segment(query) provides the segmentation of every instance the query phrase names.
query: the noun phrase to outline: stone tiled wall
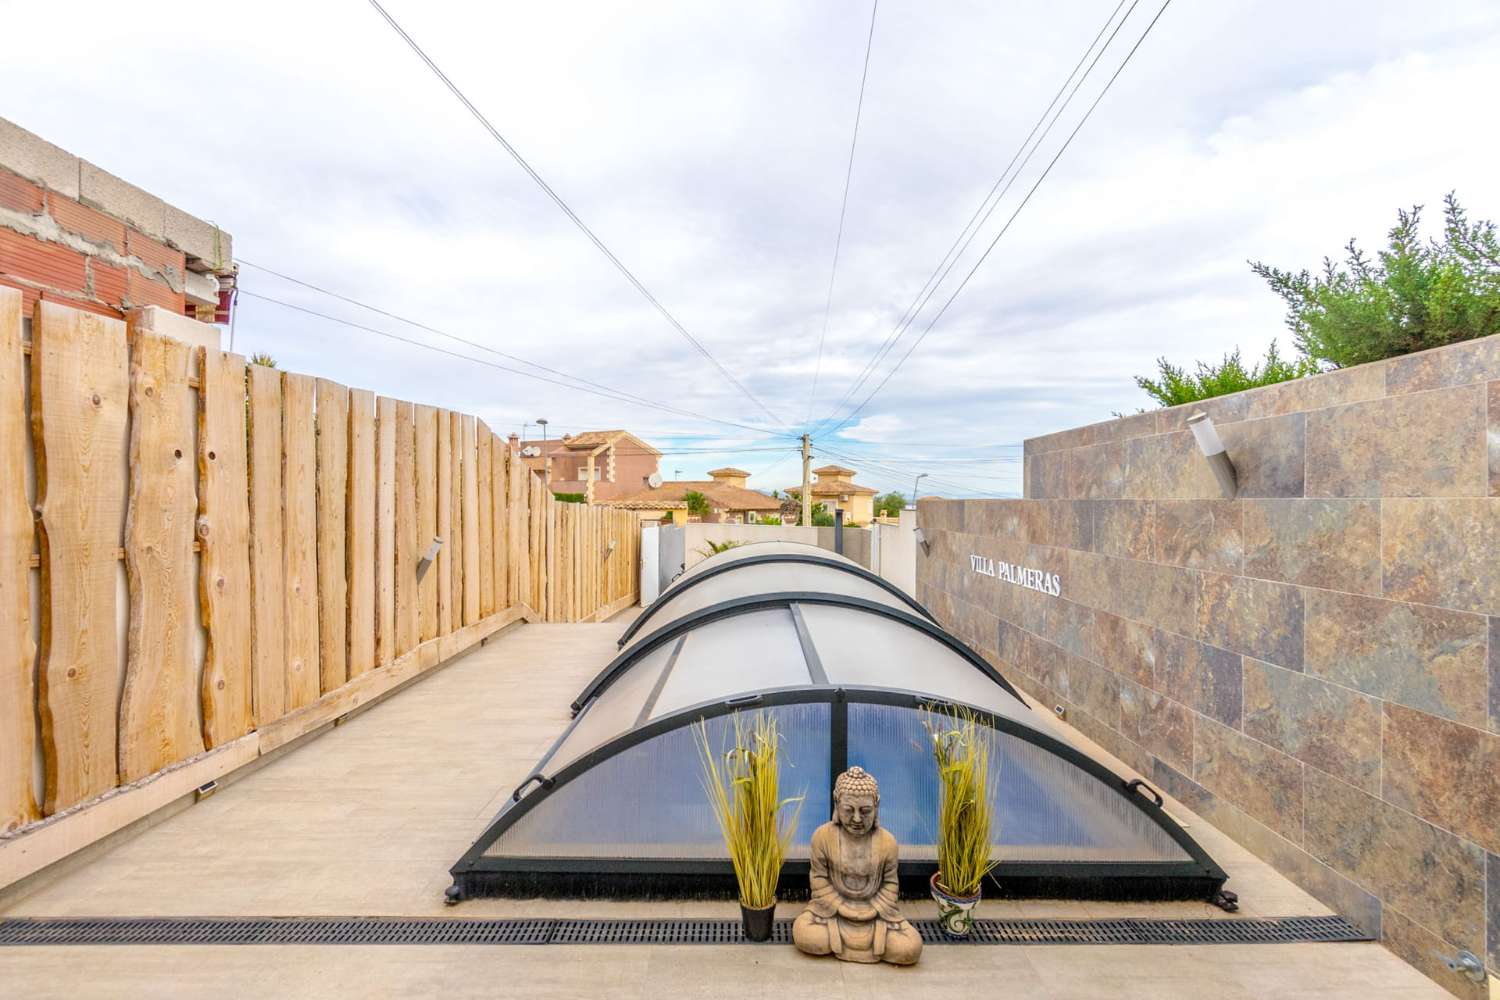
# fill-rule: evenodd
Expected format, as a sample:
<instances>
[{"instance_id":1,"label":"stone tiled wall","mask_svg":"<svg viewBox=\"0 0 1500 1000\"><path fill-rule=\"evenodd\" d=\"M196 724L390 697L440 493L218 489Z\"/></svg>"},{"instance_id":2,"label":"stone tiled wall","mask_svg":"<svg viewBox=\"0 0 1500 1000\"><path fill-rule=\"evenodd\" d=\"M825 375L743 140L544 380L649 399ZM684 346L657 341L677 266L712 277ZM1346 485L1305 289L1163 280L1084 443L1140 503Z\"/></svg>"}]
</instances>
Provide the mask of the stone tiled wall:
<instances>
[{"instance_id":1,"label":"stone tiled wall","mask_svg":"<svg viewBox=\"0 0 1500 1000\"><path fill-rule=\"evenodd\" d=\"M1333 907L1378 932L1389 947L1460 997L1485 992L1445 969L1436 955L1466 948L1500 971L1500 336L1352 369L1057 433L1025 442L1026 500L922 502L918 517L933 550L918 556L918 598L1023 688L1066 711L1068 721ZM1211 413L1239 473L1239 497L1224 499L1184 420L1199 408ZM1062 595L1054 597L972 569L971 555L1060 575Z\"/></svg>"}]
</instances>

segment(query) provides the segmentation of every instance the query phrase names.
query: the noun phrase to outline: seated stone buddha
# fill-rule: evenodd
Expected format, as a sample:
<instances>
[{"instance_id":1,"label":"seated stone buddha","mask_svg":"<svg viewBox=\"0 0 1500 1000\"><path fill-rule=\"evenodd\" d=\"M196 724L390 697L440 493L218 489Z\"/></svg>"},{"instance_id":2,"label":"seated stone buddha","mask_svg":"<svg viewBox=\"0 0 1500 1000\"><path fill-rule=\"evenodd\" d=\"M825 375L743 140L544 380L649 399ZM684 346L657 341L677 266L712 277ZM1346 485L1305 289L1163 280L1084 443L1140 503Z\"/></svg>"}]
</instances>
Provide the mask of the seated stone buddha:
<instances>
[{"instance_id":1,"label":"seated stone buddha","mask_svg":"<svg viewBox=\"0 0 1500 1000\"><path fill-rule=\"evenodd\" d=\"M832 955L850 962L908 965L918 962L922 949L921 936L902 915L898 906L897 845L895 838L878 824L879 790L875 778L856 765L838 776L833 789L834 819L818 827L811 837L810 903L795 921L792 930L795 947L809 955Z\"/></svg>"}]
</instances>

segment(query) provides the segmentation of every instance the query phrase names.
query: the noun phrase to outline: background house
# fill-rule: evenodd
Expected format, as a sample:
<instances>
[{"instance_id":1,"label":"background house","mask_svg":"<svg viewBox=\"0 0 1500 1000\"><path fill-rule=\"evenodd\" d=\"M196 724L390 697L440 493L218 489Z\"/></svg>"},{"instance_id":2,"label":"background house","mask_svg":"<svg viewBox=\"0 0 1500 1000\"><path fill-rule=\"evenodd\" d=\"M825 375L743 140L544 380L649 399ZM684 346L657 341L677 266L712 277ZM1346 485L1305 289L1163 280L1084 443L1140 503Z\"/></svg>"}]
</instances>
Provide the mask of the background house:
<instances>
[{"instance_id":1,"label":"background house","mask_svg":"<svg viewBox=\"0 0 1500 1000\"><path fill-rule=\"evenodd\" d=\"M512 446L520 449L528 467L539 473L544 472L549 457L551 461L550 486L554 493L582 493L590 503L612 501L649 487L650 476L658 474L660 451L626 430L603 430L563 436L557 439L521 441L517 435L511 435Z\"/></svg>"},{"instance_id":2,"label":"background house","mask_svg":"<svg viewBox=\"0 0 1500 1000\"><path fill-rule=\"evenodd\" d=\"M728 467L710 471L709 481L673 481L607 502L611 505L638 511L642 520L659 520L670 510L675 521L686 517L687 507L686 494L695 491L703 494L710 504L710 514L702 520L713 522L752 523L766 516L779 514L782 502L748 488L746 484L750 473L737 468Z\"/></svg>"},{"instance_id":3,"label":"background house","mask_svg":"<svg viewBox=\"0 0 1500 1000\"><path fill-rule=\"evenodd\" d=\"M830 514L837 510L844 511L845 523L867 524L873 520L874 499L878 494L878 490L854 483L852 479L856 474L855 470L836 465L829 465L813 470L815 478L810 488L812 503L823 503ZM786 488L783 492L801 502L801 485Z\"/></svg>"}]
</instances>

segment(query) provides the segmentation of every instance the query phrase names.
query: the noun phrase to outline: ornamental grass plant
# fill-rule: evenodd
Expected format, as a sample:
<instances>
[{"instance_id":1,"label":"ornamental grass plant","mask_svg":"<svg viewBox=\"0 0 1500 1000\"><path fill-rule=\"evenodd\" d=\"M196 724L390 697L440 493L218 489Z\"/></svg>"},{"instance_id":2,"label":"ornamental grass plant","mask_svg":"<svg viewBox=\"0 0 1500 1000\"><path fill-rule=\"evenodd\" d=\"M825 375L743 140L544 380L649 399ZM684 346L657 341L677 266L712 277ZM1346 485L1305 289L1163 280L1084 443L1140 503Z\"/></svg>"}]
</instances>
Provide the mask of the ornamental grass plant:
<instances>
[{"instance_id":1,"label":"ornamental grass plant","mask_svg":"<svg viewBox=\"0 0 1500 1000\"><path fill-rule=\"evenodd\" d=\"M752 910L773 906L780 873L800 815L802 796L783 799L780 795L779 753L781 738L775 717L759 711L747 719L739 712L734 715L734 746L714 749L705 719L694 725L701 756L702 782L731 859L739 887L741 904Z\"/></svg>"},{"instance_id":2,"label":"ornamental grass plant","mask_svg":"<svg viewBox=\"0 0 1500 1000\"><path fill-rule=\"evenodd\" d=\"M972 710L956 707L946 711L929 713L925 725L932 741L932 751L938 774L940 799L936 841L940 887L957 897L979 896L984 877L993 869L991 842L995 819L993 813L997 774L991 772L991 741L988 728L980 724Z\"/></svg>"}]
</instances>

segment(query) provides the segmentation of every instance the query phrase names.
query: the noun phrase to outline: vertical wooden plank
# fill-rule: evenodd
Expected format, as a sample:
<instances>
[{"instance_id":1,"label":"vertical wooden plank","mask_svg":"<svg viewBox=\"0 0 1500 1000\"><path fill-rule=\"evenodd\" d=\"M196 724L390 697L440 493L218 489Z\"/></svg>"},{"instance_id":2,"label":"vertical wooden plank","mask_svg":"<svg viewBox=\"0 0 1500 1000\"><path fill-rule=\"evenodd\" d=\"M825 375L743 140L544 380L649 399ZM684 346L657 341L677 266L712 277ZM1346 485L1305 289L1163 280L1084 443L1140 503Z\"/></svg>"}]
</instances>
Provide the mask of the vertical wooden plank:
<instances>
[{"instance_id":1,"label":"vertical wooden plank","mask_svg":"<svg viewBox=\"0 0 1500 1000\"><path fill-rule=\"evenodd\" d=\"M415 481L415 438L414 405L409 402L401 401L396 404L395 468L396 482L395 593L395 652L398 657L415 648L418 641L418 621L419 605L415 567L419 557Z\"/></svg>"},{"instance_id":2,"label":"vertical wooden plank","mask_svg":"<svg viewBox=\"0 0 1500 1000\"><path fill-rule=\"evenodd\" d=\"M509 522L507 532L509 554L508 585L511 604L532 602L529 590L530 576L527 555L528 551L526 477L525 466L519 455L507 446L508 502L507 510Z\"/></svg>"},{"instance_id":3,"label":"vertical wooden plank","mask_svg":"<svg viewBox=\"0 0 1500 1000\"><path fill-rule=\"evenodd\" d=\"M448 415L450 430L450 493L448 500L450 512L451 550L450 567L452 606L452 626L456 630L464 624L463 536L464 528L462 504L463 428L463 414L451 411Z\"/></svg>"},{"instance_id":4,"label":"vertical wooden plank","mask_svg":"<svg viewBox=\"0 0 1500 1000\"><path fill-rule=\"evenodd\" d=\"M480 538L478 509L478 455L475 417L464 415L461 422L462 444L463 577L464 581L463 608L465 626L479 621L481 602Z\"/></svg>"},{"instance_id":5,"label":"vertical wooden plank","mask_svg":"<svg viewBox=\"0 0 1500 1000\"><path fill-rule=\"evenodd\" d=\"M45 812L50 814L116 786L116 746L119 673L116 609L117 551L121 544L125 486L121 470L125 452L128 384L124 322L44 302L37 304L32 359L32 417L35 429L42 582L42 659L39 697L46 779Z\"/></svg>"},{"instance_id":6,"label":"vertical wooden plank","mask_svg":"<svg viewBox=\"0 0 1500 1000\"><path fill-rule=\"evenodd\" d=\"M546 493L545 485L539 476L532 475L530 485L532 532L532 570L535 599L534 608L545 621L549 611L547 600L548 587L547 578L547 561L548 521L551 513L544 500Z\"/></svg>"},{"instance_id":7,"label":"vertical wooden plank","mask_svg":"<svg viewBox=\"0 0 1500 1000\"><path fill-rule=\"evenodd\" d=\"M495 586L493 552L494 543L493 504L493 479L491 433L483 421L476 421L476 442L477 460L476 467L477 489L478 548L480 583L480 618L495 613Z\"/></svg>"},{"instance_id":8,"label":"vertical wooden plank","mask_svg":"<svg viewBox=\"0 0 1500 1000\"><path fill-rule=\"evenodd\" d=\"M396 400L380 396L377 400L376 459L376 582L375 589L376 665L387 666L394 660L396 647L395 579L396 527Z\"/></svg>"},{"instance_id":9,"label":"vertical wooden plank","mask_svg":"<svg viewBox=\"0 0 1500 1000\"><path fill-rule=\"evenodd\" d=\"M24 359L22 343L22 297L19 290L0 286L0 471L0 603L0 833L7 833L41 817L33 788L36 692L34 682L35 647L32 636L29 585L29 562L35 539L35 527L27 499L23 472L28 446L24 397Z\"/></svg>"},{"instance_id":10,"label":"vertical wooden plank","mask_svg":"<svg viewBox=\"0 0 1500 1000\"><path fill-rule=\"evenodd\" d=\"M252 628L251 658L254 723L259 726L279 719L286 711L286 691L284 525L282 478L282 394L281 373L264 365L249 365L250 497Z\"/></svg>"},{"instance_id":11,"label":"vertical wooden plank","mask_svg":"<svg viewBox=\"0 0 1500 1000\"><path fill-rule=\"evenodd\" d=\"M348 674L351 678L372 669L376 663L376 499L377 495L375 397L369 390L353 389L350 393L346 526L346 577L348 609L346 630L348 653Z\"/></svg>"},{"instance_id":12,"label":"vertical wooden plank","mask_svg":"<svg viewBox=\"0 0 1500 1000\"><path fill-rule=\"evenodd\" d=\"M415 411L415 476L418 559L429 549L435 538L439 537L437 511L437 411L431 406L416 406ZM439 636L438 586L439 572L434 564L428 570L418 585L419 623L419 639L425 641Z\"/></svg>"},{"instance_id":13,"label":"vertical wooden plank","mask_svg":"<svg viewBox=\"0 0 1500 1000\"><path fill-rule=\"evenodd\" d=\"M199 668L194 651L194 541L197 506L194 443L196 417L194 391L188 383L194 349L184 341L130 329L130 478L125 539L125 559L129 596L128 653L119 708L118 759L120 782L133 782L204 750L198 711Z\"/></svg>"},{"instance_id":14,"label":"vertical wooden plank","mask_svg":"<svg viewBox=\"0 0 1500 1000\"><path fill-rule=\"evenodd\" d=\"M438 560L432 571L436 578L438 619L438 635L446 635L452 632L455 625L452 570L454 542L452 511L452 455L451 414L443 409L436 412L436 487L435 500L437 523L437 535L444 540L439 550Z\"/></svg>"},{"instance_id":15,"label":"vertical wooden plank","mask_svg":"<svg viewBox=\"0 0 1500 1000\"><path fill-rule=\"evenodd\" d=\"M200 352L200 403L198 411L198 470L201 484L197 533L201 546L199 602L207 639L201 682L202 735L209 750L246 734L254 725L253 703L252 634L253 600L250 575L250 518L247 437L246 370L244 357L204 347Z\"/></svg>"},{"instance_id":16,"label":"vertical wooden plank","mask_svg":"<svg viewBox=\"0 0 1500 1000\"><path fill-rule=\"evenodd\" d=\"M326 694L348 681L348 639L347 530L349 455L349 389L326 379L317 379L315 391L317 431L317 557L320 691Z\"/></svg>"},{"instance_id":17,"label":"vertical wooden plank","mask_svg":"<svg viewBox=\"0 0 1500 1000\"><path fill-rule=\"evenodd\" d=\"M317 596L317 548L316 443L314 417L315 380L309 376L287 372L283 382L283 478L285 549L286 652L287 710L310 704L320 696L319 640L319 610Z\"/></svg>"},{"instance_id":18,"label":"vertical wooden plank","mask_svg":"<svg viewBox=\"0 0 1500 1000\"><path fill-rule=\"evenodd\" d=\"M504 439L491 433L491 493L492 505L491 518L493 526L492 554L494 586L494 607L496 611L505 609L512 603L509 597L507 575L508 518L506 496L507 483L506 472L506 445Z\"/></svg>"}]
</instances>

